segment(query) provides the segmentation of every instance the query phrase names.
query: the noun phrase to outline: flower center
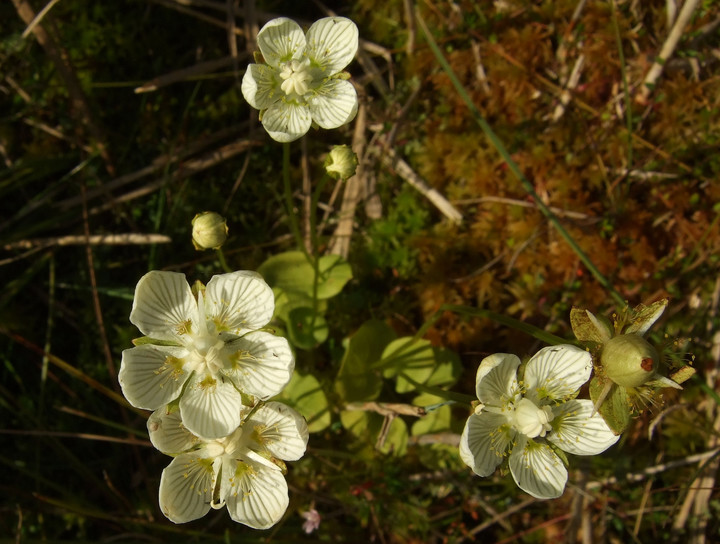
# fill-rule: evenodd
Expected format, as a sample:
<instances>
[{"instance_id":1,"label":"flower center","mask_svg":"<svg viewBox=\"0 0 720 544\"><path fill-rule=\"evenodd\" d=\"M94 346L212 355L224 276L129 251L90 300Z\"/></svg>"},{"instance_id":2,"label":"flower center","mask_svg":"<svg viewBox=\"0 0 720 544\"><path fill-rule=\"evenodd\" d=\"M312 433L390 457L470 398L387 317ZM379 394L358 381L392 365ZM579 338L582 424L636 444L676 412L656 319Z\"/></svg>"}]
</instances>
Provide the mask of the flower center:
<instances>
[{"instance_id":1,"label":"flower center","mask_svg":"<svg viewBox=\"0 0 720 544\"><path fill-rule=\"evenodd\" d=\"M529 438L543 437L553 428L550 424L554 417L550 406L537 407L530 399L522 398L515 407L514 422L515 428Z\"/></svg>"},{"instance_id":2,"label":"flower center","mask_svg":"<svg viewBox=\"0 0 720 544\"><path fill-rule=\"evenodd\" d=\"M309 69L309 58L302 60L292 60L281 66L280 77L282 80L281 87L282 91L289 95L296 94L301 96L306 94L309 90L309 84L313 79Z\"/></svg>"},{"instance_id":3,"label":"flower center","mask_svg":"<svg viewBox=\"0 0 720 544\"><path fill-rule=\"evenodd\" d=\"M193 370L204 372L209 376L214 377L220 369L225 368L225 359L222 355L222 350L224 343L219 337L212 326L208 328L204 307L204 298L201 291L198 295L198 307L200 312L199 327L199 333L191 335L191 342L186 346L191 353L190 358L192 362Z\"/></svg>"}]
</instances>

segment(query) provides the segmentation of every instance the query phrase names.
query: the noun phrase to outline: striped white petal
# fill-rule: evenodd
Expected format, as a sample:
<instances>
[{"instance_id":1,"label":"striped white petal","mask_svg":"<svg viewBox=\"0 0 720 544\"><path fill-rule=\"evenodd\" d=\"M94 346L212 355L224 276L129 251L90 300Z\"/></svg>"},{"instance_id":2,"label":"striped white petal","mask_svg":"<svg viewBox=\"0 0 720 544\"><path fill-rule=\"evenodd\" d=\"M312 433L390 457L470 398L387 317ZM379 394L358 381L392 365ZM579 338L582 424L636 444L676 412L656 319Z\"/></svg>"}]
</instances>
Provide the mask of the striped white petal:
<instances>
[{"instance_id":1,"label":"striped white petal","mask_svg":"<svg viewBox=\"0 0 720 544\"><path fill-rule=\"evenodd\" d=\"M169 466L164 469L161 478L159 492L159 499L161 510L166 517L175 523L185 523L202 517L210 510L214 480L213 459L202 459L198 453L180 455L172 460Z\"/></svg>"},{"instance_id":2,"label":"striped white petal","mask_svg":"<svg viewBox=\"0 0 720 544\"><path fill-rule=\"evenodd\" d=\"M326 73L326 77L337 73L344 69L353 59L358 49L358 30L356 25L349 19L342 17L327 17L317 21L308 29L306 55L310 58L312 63L316 65Z\"/></svg>"},{"instance_id":3,"label":"striped white petal","mask_svg":"<svg viewBox=\"0 0 720 544\"><path fill-rule=\"evenodd\" d=\"M557 498L563 493L568 477L567 471L561 460L552 450L548 444L535 442L520 434L509 458L509 466L514 480L521 489L538 499L546 499Z\"/></svg>"},{"instance_id":4,"label":"striped white petal","mask_svg":"<svg viewBox=\"0 0 720 544\"><path fill-rule=\"evenodd\" d=\"M188 375L183 368L184 363L183 359L188 353L186 348L145 344L122 351L121 365L118 377L124 396L134 407L150 410L155 410L175 399L180 393Z\"/></svg>"},{"instance_id":5,"label":"striped white petal","mask_svg":"<svg viewBox=\"0 0 720 544\"><path fill-rule=\"evenodd\" d=\"M287 18L281 17L272 20L265 24L259 32L257 38L258 45L266 63L275 68L281 63L286 62L292 59L299 59L305 51L306 41L305 35L299 25L294 21Z\"/></svg>"},{"instance_id":6,"label":"striped white petal","mask_svg":"<svg viewBox=\"0 0 720 544\"><path fill-rule=\"evenodd\" d=\"M471 415L467 421L461 437L459 449L462 460L477 474L484 477L491 475L502 461L506 452L516 433L507 426L507 419L504 415L487 412Z\"/></svg>"},{"instance_id":7,"label":"striped white petal","mask_svg":"<svg viewBox=\"0 0 720 544\"><path fill-rule=\"evenodd\" d=\"M308 107L314 121L321 127L325 129L332 129L337 128L353 120L357 113L358 105L357 94L353 85L348 80L332 79L322 83L318 89L308 99Z\"/></svg>"},{"instance_id":8,"label":"striped white petal","mask_svg":"<svg viewBox=\"0 0 720 544\"><path fill-rule=\"evenodd\" d=\"M251 461L229 461L223 462L221 490L221 497L226 501L226 505L231 518L235 521L257 529L265 529L271 527L281 519L287 508L289 501L287 484L281 470L276 467L270 467Z\"/></svg>"},{"instance_id":9,"label":"striped white petal","mask_svg":"<svg viewBox=\"0 0 720 544\"><path fill-rule=\"evenodd\" d=\"M572 345L559 345L545 347L536 353L527 364L523 380L527 389L526 396L533 400L541 401L545 399L554 400L566 398L576 393L581 386L589 379L592 368L592 358L589 352Z\"/></svg>"},{"instance_id":10,"label":"striped white petal","mask_svg":"<svg viewBox=\"0 0 720 544\"><path fill-rule=\"evenodd\" d=\"M242 93L245 99L253 108L261 110L269 108L274 103L281 99L282 93L279 89L279 83L277 79L277 70L271 67L263 64L250 64L247 69L243 77L241 87Z\"/></svg>"},{"instance_id":11,"label":"striped white petal","mask_svg":"<svg viewBox=\"0 0 720 544\"><path fill-rule=\"evenodd\" d=\"M306 134L312 124L312 120L310 112L307 106L299 104L282 101L278 101L269 107L264 113L262 117L262 124L270 136L275 140L279 142L291 142L301 137Z\"/></svg>"},{"instance_id":12,"label":"striped white petal","mask_svg":"<svg viewBox=\"0 0 720 544\"><path fill-rule=\"evenodd\" d=\"M254 331L225 345L224 350L232 364L232 369L223 372L233 381L237 388L262 400L269 398L279 393L291 379L294 368L294 358L287 340L263 331Z\"/></svg>"},{"instance_id":13,"label":"striped white petal","mask_svg":"<svg viewBox=\"0 0 720 544\"><path fill-rule=\"evenodd\" d=\"M308 428L305 420L298 412L286 405L279 402L268 402L253 413L251 417L243 423L243 433L248 429L252 430L252 439L257 444L260 451L267 451L274 457L288 461L295 461L304 455L309 437Z\"/></svg>"},{"instance_id":14,"label":"striped white petal","mask_svg":"<svg viewBox=\"0 0 720 544\"><path fill-rule=\"evenodd\" d=\"M221 377L217 379L206 376L192 376L180 400L180 410L183 423L188 430L197 436L207 439L217 439L225 437L235 430L241 423L242 398L231 382Z\"/></svg>"},{"instance_id":15,"label":"striped white petal","mask_svg":"<svg viewBox=\"0 0 720 544\"><path fill-rule=\"evenodd\" d=\"M147 422L147 427L152 444L160 451L169 455L176 455L188 451L197 445L200 441L200 439L188 431L183 424L179 410L175 409L172 413L168 413L167 407L163 407L152 413Z\"/></svg>"},{"instance_id":16,"label":"striped white petal","mask_svg":"<svg viewBox=\"0 0 720 544\"><path fill-rule=\"evenodd\" d=\"M619 437L612 432L600 414L595 412L592 401L583 399L584 400L572 400L553 408L554 419L552 421L553 431L546 438L562 450L577 455L593 455L601 453L618 441Z\"/></svg>"},{"instance_id":17,"label":"striped white petal","mask_svg":"<svg viewBox=\"0 0 720 544\"><path fill-rule=\"evenodd\" d=\"M251 271L238 271L232 273L213 276L205 288L205 309L207 317L214 322L218 332L228 331L234 334L240 334L249 330L259 329L267 324L272 317L274 310L274 296L272 290L258 273Z\"/></svg>"},{"instance_id":18,"label":"striped white petal","mask_svg":"<svg viewBox=\"0 0 720 544\"><path fill-rule=\"evenodd\" d=\"M476 379L476 393L480 401L484 404L492 406L503 406L508 400L512 400L519 392L517 377L517 369L520 364L520 359L514 354L497 353L484 358L477 370Z\"/></svg>"},{"instance_id":19,"label":"striped white petal","mask_svg":"<svg viewBox=\"0 0 720 544\"><path fill-rule=\"evenodd\" d=\"M151 271L143 276L139 281L136 287L132 310L130 316L130 320L143 334L159 339L177 341L183 344L190 330L197 331L198 319L198 310L196 301L186 280L184 274L165 271Z\"/></svg>"}]
</instances>

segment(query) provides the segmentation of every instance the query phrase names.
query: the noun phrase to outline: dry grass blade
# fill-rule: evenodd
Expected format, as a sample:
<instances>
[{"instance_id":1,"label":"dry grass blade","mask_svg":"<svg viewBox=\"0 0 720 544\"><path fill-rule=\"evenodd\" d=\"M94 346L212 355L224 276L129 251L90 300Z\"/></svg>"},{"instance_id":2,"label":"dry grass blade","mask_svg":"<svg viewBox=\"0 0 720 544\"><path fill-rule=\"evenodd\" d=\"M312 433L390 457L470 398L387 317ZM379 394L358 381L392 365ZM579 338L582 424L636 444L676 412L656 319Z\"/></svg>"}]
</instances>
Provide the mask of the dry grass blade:
<instances>
[{"instance_id":1,"label":"dry grass blade","mask_svg":"<svg viewBox=\"0 0 720 544\"><path fill-rule=\"evenodd\" d=\"M23 240L4 245L2 249L7 250L38 248L41 249L54 246L59 246L82 245L86 244L93 245L141 245L170 243L172 240L169 236L160 234L124 233L126 234L108 234L84 236L85 235L69 235L53 237Z\"/></svg>"},{"instance_id":2,"label":"dry grass blade","mask_svg":"<svg viewBox=\"0 0 720 544\"><path fill-rule=\"evenodd\" d=\"M241 59L237 56L231 55L220 59L215 59L197 63L192 66L171 72L158 76L138 87L133 90L136 94L152 92L168 85L198 77L232 65ZM246 54L241 57L246 59Z\"/></svg>"}]
</instances>

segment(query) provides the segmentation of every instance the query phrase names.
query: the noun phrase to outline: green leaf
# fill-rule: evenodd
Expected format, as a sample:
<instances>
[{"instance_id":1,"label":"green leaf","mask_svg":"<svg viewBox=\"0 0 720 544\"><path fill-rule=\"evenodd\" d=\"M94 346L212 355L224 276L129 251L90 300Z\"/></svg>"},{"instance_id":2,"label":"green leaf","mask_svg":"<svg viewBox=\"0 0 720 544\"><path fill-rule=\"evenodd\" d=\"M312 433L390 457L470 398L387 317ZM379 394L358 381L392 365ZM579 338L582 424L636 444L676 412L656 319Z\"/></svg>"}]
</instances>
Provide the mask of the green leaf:
<instances>
[{"instance_id":1,"label":"green leaf","mask_svg":"<svg viewBox=\"0 0 720 544\"><path fill-rule=\"evenodd\" d=\"M387 378L397 377L396 390L399 393L411 392L417 388L413 385L400 374L404 374L416 382L430 386L438 386L453 385L458 379L462 369L458 356L453 352L446 349L433 347L429 341L412 337L404 337L394 341L386 347L380 364L384 369L383 375Z\"/></svg>"},{"instance_id":2,"label":"green leaf","mask_svg":"<svg viewBox=\"0 0 720 544\"><path fill-rule=\"evenodd\" d=\"M296 371L289 383L277 398L294 408L307 419L309 432L318 432L328 427L331 422L331 414L327 397L318 380L311 374L303 376Z\"/></svg>"},{"instance_id":3,"label":"green leaf","mask_svg":"<svg viewBox=\"0 0 720 544\"><path fill-rule=\"evenodd\" d=\"M395 417L392 421L388 432L383 443L379 446L379 451L383 453L390 454L400 457L404 455L407 451L408 433L407 425L403 419L399 417Z\"/></svg>"},{"instance_id":4,"label":"green leaf","mask_svg":"<svg viewBox=\"0 0 720 544\"><path fill-rule=\"evenodd\" d=\"M279 288L291 295L299 293L311 297L313 296L315 271L311 263L302 251L291 251L274 255L259 266L258 271L272 288ZM342 257L335 255L328 255L320 258L318 262L318 274L317 299L326 299L337 295L352 277L352 271L349 264Z\"/></svg>"},{"instance_id":5,"label":"green leaf","mask_svg":"<svg viewBox=\"0 0 720 544\"><path fill-rule=\"evenodd\" d=\"M599 399L602 402L599 407L598 411L613 432L618 435L625 431L629 425L631 417L631 409L629 397L626 388L616 385L606 378L595 377L591 380L589 390L591 399L596 405ZM609 386L609 392L605 393L605 389ZM600 398L606 393L604 400Z\"/></svg>"},{"instance_id":6,"label":"green leaf","mask_svg":"<svg viewBox=\"0 0 720 544\"><path fill-rule=\"evenodd\" d=\"M349 340L335 383L335 390L345 403L373 400L378 396L382 387L382 379L378 370L374 370L372 366L380 360L384 349L395 337L394 331L384 322L377 320L370 320L363 324Z\"/></svg>"},{"instance_id":7,"label":"green leaf","mask_svg":"<svg viewBox=\"0 0 720 544\"><path fill-rule=\"evenodd\" d=\"M428 413L424 416L413 423L411 429L411 434L415 436L451 430L451 406L445 405ZM415 400L413 403L416 404Z\"/></svg>"},{"instance_id":8,"label":"green leaf","mask_svg":"<svg viewBox=\"0 0 720 544\"><path fill-rule=\"evenodd\" d=\"M327 302L323 300L318 300L314 306L312 296L304 293L296 292L288 292L276 286L273 290L275 297L275 310L274 315L287 323L289 320L289 313L296 308L310 308L315 307L319 314L324 314L327 310Z\"/></svg>"},{"instance_id":9,"label":"green leaf","mask_svg":"<svg viewBox=\"0 0 720 544\"><path fill-rule=\"evenodd\" d=\"M406 380L397 374L402 372L417 382L424 383L429 379L436 367L435 351L429 341L412 337L403 337L392 342L385 348L380 365L384 368L383 374L385 378L397 377L396 388L397 393L404 393L416 389Z\"/></svg>"},{"instance_id":10,"label":"green leaf","mask_svg":"<svg viewBox=\"0 0 720 544\"><path fill-rule=\"evenodd\" d=\"M312 308L302 307L292 309L289 313L287 323L289 340L296 346L302 349L311 349L325 341L328 336L328 327L327 322L323 316L314 312Z\"/></svg>"}]
</instances>

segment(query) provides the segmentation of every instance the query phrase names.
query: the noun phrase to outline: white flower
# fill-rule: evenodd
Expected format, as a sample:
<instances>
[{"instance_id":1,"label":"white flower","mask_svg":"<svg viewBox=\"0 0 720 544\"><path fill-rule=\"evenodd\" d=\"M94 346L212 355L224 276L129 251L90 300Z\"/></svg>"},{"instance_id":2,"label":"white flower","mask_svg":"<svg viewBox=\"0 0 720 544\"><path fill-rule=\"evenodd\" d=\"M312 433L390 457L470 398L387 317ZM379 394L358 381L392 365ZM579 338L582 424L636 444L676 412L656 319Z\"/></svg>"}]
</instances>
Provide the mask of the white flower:
<instances>
[{"instance_id":1,"label":"white flower","mask_svg":"<svg viewBox=\"0 0 720 544\"><path fill-rule=\"evenodd\" d=\"M182 273L152 271L141 278L137 285L130 319L148 338L146 342L123 352L119 379L124 395L133 406L153 411L179 398L179 406L184 424L193 433L206 438L221 438L233 432L241 422L242 393L263 400L280 392L290 379L294 368L294 359L286 339L258 330L269 322L274 310L274 297L271 289L256 272L244 271L214 276L204 290L200 289L196 299Z\"/></svg>"},{"instance_id":2,"label":"white flower","mask_svg":"<svg viewBox=\"0 0 720 544\"><path fill-rule=\"evenodd\" d=\"M510 470L517 485L532 496L542 499L556 498L562 494L568 477L566 467L550 445L575 455L591 455L601 453L618 440L598 413L593 414L593 403L589 400L578 400L573 398L582 384L588 380L592 369L591 354L571 345L545 347L529 360L525 368L523 382L517 380L517 371L521 361L516 355L498 353L485 358L477 369L476 392L481 403L465 425L460 444L460 457L479 476L490 476L508 454Z\"/></svg>"},{"instance_id":3,"label":"white flower","mask_svg":"<svg viewBox=\"0 0 720 544\"><path fill-rule=\"evenodd\" d=\"M351 62L358 48L358 29L351 20L341 17L328 17L316 21L305 34L297 23L289 19L281 17L270 21L259 31L257 38L259 47L266 64L250 64L242 80L242 94L251 106L261 111L261 120L264 127L273 139L280 142L288 142L298 139L308 131L313 120L322 128L333 129L351 121L357 113L357 95L353 86L340 72Z\"/></svg>"},{"instance_id":4,"label":"white flower","mask_svg":"<svg viewBox=\"0 0 720 544\"><path fill-rule=\"evenodd\" d=\"M175 523L183 523L202 517L212 508L219 509L226 505L232 520L257 529L265 529L277 523L286 511L289 501L283 461L297 460L304 455L308 439L307 424L300 414L280 402L268 402L247 415L248 409L243 415L247 418L229 436L215 440L203 439L189 432L183 424L179 412L168 413L164 408L153 413L147 423L151 441L156 448L175 457L162 473L159 491L159 501L163 514Z\"/></svg>"}]
</instances>

